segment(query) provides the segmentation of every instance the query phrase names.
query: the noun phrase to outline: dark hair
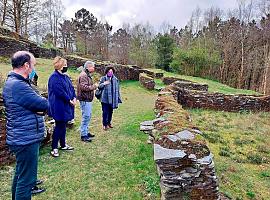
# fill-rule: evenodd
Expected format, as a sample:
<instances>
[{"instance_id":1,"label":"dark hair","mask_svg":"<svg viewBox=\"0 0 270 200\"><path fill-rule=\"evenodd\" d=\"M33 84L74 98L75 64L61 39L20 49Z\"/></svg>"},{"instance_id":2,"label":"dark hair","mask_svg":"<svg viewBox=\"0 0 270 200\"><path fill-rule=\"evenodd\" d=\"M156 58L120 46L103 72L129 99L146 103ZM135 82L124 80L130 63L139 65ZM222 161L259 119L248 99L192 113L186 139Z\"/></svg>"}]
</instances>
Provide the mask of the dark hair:
<instances>
[{"instance_id":1,"label":"dark hair","mask_svg":"<svg viewBox=\"0 0 270 200\"><path fill-rule=\"evenodd\" d=\"M112 65L108 65L105 69L105 76L107 74L110 69L114 70L113 71L113 73L115 73L115 69Z\"/></svg>"},{"instance_id":2,"label":"dark hair","mask_svg":"<svg viewBox=\"0 0 270 200\"><path fill-rule=\"evenodd\" d=\"M12 57L11 59L12 67L15 68L19 68L25 64L26 62L30 63L31 59L30 55L26 53L25 54L17 55Z\"/></svg>"}]
</instances>

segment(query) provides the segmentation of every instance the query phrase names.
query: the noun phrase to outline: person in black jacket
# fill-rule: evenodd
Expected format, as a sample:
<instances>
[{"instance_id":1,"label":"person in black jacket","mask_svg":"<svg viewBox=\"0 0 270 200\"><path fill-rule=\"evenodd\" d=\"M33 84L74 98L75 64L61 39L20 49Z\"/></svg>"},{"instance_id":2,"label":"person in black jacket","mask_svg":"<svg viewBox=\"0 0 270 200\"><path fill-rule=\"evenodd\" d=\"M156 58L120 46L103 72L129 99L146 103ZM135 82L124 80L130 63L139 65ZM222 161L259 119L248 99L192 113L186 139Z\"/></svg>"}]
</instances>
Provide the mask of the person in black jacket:
<instances>
[{"instance_id":1,"label":"person in black jacket","mask_svg":"<svg viewBox=\"0 0 270 200\"><path fill-rule=\"evenodd\" d=\"M43 115L48 108L48 101L35 92L30 84L29 75L34 68L36 61L33 55L26 51L19 51L14 54L11 59L13 70L9 73L3 89L3 96L6 113L7 123L7 136L6 140L7 144L16 157L16 164L12 187L12 199L21 200L27 200L31 199L31 190L36 184L37 176L38 158L40 142L43 140L45 128Z\"/></svg>"}]
</instances>

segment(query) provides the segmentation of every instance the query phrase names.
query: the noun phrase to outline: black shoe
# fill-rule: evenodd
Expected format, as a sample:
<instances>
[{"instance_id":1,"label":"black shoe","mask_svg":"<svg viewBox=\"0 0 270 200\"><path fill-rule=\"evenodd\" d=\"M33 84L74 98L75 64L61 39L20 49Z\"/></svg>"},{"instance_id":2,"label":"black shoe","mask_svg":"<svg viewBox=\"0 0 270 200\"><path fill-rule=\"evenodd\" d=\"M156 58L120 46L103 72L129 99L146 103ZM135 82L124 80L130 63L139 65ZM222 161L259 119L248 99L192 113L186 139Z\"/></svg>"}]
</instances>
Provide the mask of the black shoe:
<instances>
[{"instance_id":1,"label":"black shoe","mask_svg":"<svg viewBox=\"0 0 270 200\"><path fill-rule=\"evenodd\" d=\"M36 186L34 186L31 191L32 195L34 195L47 191L43 188L39 188Z\"/></svg>"},{"instance_id":2,"label":"black shoe","mask_svg":"<svg viewBox=\"0 0 270 200\"><path fill-rule=\"evenodd\" d=\"M39 185L43 183L44 181L40 179L37 179L36 181L36 185Z\"/></svg>"},{"instance_id":3,"label":"black shoe","mask_svg":"<svg viewBox=\"0 0 270 200\"><path fill-rule=\"evenodd\" d=\"M91 138L95 137L96 136L90 133L88 133L87 136Z\"/></svg>"},{"instance_id":4,"label":"black shoe","mask_svg":"<svg viewBox=\"0 0 270 200\"><path fill-rule=\"evenodd\" d=\"M90 137L86 136L81 136L81 141L86 142L91 142L92 141Z\"/></svg>"}]
</instances>

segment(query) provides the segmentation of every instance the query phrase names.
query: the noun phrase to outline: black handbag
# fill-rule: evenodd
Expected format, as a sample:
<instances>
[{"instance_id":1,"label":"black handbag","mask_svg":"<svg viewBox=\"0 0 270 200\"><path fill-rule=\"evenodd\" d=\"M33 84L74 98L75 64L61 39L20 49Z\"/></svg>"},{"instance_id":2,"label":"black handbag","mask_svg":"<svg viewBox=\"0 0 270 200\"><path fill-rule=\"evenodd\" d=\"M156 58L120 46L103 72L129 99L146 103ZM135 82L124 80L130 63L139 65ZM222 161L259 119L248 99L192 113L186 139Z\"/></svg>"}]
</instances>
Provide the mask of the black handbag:
<instances>
[{"instance_id":1,"label":"black handbag","mask_svg":"<svg viewBox=\"0 0 270 200\"><path fill-rule=\"evenodd\" d=\"M100 89L98 88L95 92L95 97L98 99L100 99L102 95L103 89L104 88Z\"/></svg>"}]
</instances>

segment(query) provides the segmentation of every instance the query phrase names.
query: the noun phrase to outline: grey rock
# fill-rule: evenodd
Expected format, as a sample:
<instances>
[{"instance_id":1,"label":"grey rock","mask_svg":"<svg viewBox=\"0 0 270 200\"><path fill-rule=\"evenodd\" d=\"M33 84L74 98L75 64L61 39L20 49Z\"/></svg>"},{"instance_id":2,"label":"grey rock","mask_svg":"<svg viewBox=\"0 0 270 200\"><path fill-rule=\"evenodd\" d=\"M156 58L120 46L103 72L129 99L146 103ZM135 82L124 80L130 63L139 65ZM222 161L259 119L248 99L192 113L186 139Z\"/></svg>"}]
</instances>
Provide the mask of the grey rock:
<instances>
[{"instance_id":1,"label":"grey rock","mask_svg":"<svg viewBox=\"0 0 270 200\"><path fill-rule=\"evenodd\" d=\"M166 137L173 142L175 142L179 140L179 138L177 136L173 135L167 135Z\"/></svg>"},{"instance_id":2,"label":"grey rock","mask_svg":"<svg viewBox=\"0 0 270 200\"><path fill-rule=\"evenodd\" d=\"M154 129L154 126L140 126L140 131L150 131Z\"/></svg>"},{"instance_id":3,"label":"grey rock","mask_svg":"<svg viewBox=\"0 0 270 200\"><path fill-rule=\"evenodd\" d=\"M164 148L157 144L154 144L154 159L155 161L165 159L178 158L182 158L186 156L186 152L185 154L184 151L171 149Z\"/></svg>"},{"instance_id":4,"label":"grey rock","mask_svg":"<svg viewBox=\"0 0 270 200\"><path fill-rule=\"evenodd\" d=\"M204 157L200 159L198 159L198 163L205 165L208 165L212 163L213 159L213 156L211 152L210 155Z\"/></svg>"},{"instance_id":5,"label":"grey rock","mask_svg":"<svg viewBox=\"0 0 270 200\"><path fill-rule=\"evenodd\" d=\"M142 126L153 126L153 121L145 121L139 124Z\"/></svg>"},{"instance_id":6,"label":"grey rock","mask_svg":"<svg viewBox=\"0 0 270 200\"><path fill-rule=\"evenodd\" d=\"M193 140L195 137L195 135L189 131L187 130L183 130L185 131L182 131L176 134L177 138L178 137L182 140Z\"/></svg>"},{"instance_id":7,"label":"grey rock","mask_svg":"<svg viewBox=\"0 0 270 200\"><path fill-rule=\"evenodd\" d=\"M192 129L192 131L196 133L201 135L202 134L203 134L200 130L196 129Z\"/></svg>"}]
</instances>

